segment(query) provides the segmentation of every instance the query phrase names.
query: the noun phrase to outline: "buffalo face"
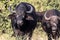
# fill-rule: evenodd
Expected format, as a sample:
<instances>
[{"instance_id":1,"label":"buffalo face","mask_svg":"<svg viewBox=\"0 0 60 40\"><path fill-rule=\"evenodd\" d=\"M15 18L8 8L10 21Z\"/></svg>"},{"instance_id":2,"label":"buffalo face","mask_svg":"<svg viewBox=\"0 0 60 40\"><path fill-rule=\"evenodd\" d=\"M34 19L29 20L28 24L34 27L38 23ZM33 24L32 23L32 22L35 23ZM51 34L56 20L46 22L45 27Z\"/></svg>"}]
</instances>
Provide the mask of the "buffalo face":
<instances>
[{"instance_id":1,"label":"buffalo face","mask_svg":"<svg viewBox=\"0 0 60 40\"><path fill-rule=\"evenodd\" d=\"M23 24L23 20L25 17L25 15L22 11L20 14L16 14L16 16L17 24L22 26Z\"/></svg>"},{"instance_id":2,"label":"buffalo face","mask_svg":"<svg viewBox=\"0 0 60 40\"><path fill-rule=\"evenodd\" d=\"M17 6L15 10L16 10L16 14L17 24L19 24L21 27L23 25L23 21L26 17L26 15L33 12L33 8L30 4L24 3L23 2L18 5Z\"/></svg>"},{"instance_id":3,"label":"buffalo face","mask_svg":"<svg viewBox=\"0 0 60 40\"><path fill-rule=\"evenodd\" d=\"M50 18L46 17L46 12L44 16L44 17L46 21L49 21L49 23L48 23L51 28L52 32L55 32L57 29L58 20L58 16L54 15L49 17Z\"/></svg>"}]
</instances>

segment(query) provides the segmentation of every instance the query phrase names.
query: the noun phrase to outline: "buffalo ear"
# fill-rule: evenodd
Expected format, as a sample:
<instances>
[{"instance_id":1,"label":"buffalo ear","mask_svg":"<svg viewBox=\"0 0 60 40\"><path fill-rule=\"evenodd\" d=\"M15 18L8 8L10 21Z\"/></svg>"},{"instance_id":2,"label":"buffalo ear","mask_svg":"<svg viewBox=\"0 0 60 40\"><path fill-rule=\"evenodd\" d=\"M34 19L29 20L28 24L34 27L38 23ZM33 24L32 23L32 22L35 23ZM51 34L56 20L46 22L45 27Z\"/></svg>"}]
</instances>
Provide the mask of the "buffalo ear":
<instances>
[{"instance_id":1,"label":"buffalo ear","mask_svg":"<svg viewBox=\"0 0 60 40\"><path fill-rule=\"evenodd\" d=\"M26 20L34 20L34 18L30 16L28 16L27 15Z\"/></svg>"},{"instance_id":2,"label":"buffalo ear","mask_svg":"<svg viewBox=\"0 0 60 40\"><path fill-rule=\"evenodd\" d=\"M9 14L8 17L9 19L13 19L11 18L15 17L15 13L11 14Z\"/></svg>"}]
</instances>

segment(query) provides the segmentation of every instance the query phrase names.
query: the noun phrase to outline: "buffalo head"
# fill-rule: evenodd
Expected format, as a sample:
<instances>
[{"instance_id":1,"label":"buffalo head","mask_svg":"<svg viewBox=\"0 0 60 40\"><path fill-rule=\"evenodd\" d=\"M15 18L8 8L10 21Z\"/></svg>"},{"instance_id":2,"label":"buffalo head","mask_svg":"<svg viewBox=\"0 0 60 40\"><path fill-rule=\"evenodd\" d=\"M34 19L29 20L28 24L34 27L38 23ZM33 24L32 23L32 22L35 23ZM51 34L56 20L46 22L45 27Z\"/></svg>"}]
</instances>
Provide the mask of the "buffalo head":
<instances>
[{"instance_id":1,"label":"buffalo head","mask_svg":"<svg viewBox=\"0 0 60 40\"><path fill-rule=\"evenodd\" d=\"M23 2L22 2L16 6L15 9L16 10L12 10L11 6L10 5L9 10L12 14L15 13L16 23L20 25L21 24L22 25L23 24L23 20L24 20L27 14L31 14L35 9L34 8L31 4Z\"/></svg>"},{"instance_id":2,"label":"buffalo head","mask_svg":"<svg viewBox=\"0 0 60 40\"><path fill-rule=\"evenodd\" d=\"M48 12L46 11L44 15L45 20L48 21L47 24L48 25L49 23L50 28L51 26L52 32L56 32L58 23L58 20L60 20L60 17L56 15L54 15L55 12L53 14L53 15L52 15L49 17L46 16Z\"/></svg>"}]
</instances>

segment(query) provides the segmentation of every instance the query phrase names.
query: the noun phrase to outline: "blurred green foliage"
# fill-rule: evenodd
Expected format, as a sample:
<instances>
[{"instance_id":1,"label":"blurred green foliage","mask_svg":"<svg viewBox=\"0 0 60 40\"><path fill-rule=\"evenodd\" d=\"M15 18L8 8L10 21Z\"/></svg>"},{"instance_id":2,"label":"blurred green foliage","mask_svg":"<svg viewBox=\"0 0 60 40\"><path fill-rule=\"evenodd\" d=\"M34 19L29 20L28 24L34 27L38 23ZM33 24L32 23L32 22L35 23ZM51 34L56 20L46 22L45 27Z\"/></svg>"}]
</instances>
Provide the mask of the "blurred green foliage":
<instances>
[{"instance_id":1,"label":"blurred green foliage","mask_svg":"<svg viewBox=\"0 0 60 40\"><path fill-rule=\"evenodd\" d=\"M11 21L8 19L8 15L11 13L7 10L8 6L13 5L12 7L14 8L15 5L17 5L21 2L26 2L31 4L35 7L36 11L41 11L39 12L47 10L54 9L60 10L60 0L0 0L0 35L4 29L6 33L10 34L14 33L12 31L11 25Z\"/></svg>"}]
</instances>

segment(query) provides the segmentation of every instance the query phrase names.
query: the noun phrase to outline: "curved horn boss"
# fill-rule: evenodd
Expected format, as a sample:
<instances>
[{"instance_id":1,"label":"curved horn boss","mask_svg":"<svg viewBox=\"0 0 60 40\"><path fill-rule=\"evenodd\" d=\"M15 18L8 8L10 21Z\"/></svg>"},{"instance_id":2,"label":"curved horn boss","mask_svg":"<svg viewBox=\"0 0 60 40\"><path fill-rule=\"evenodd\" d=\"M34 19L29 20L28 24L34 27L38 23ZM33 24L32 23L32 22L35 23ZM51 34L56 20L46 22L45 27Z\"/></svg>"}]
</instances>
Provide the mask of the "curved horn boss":
<instances>
[{"instance_id":1,"label":"curved horn boss","mask_svg":"<svg viewBox=\"0 0 60 40\"><path fill-rule=\"evenodd\" d=\"M46 13L47 15L47 10L44 15L44 17L46 20L50 20L51 17L47 18Z\"/></svg>"},{"instance_id":2,"label":"curved horn boss","mask_svg":"<svg viewBox=\"0 0 60 40\"><path fill-rule=\"evenodd\" d=\"M32 5L28 5L26 6L30 7L28 11L25 12L27 13L32 13L33 11L34 10Z\"/></svg>"}]
</instances>

